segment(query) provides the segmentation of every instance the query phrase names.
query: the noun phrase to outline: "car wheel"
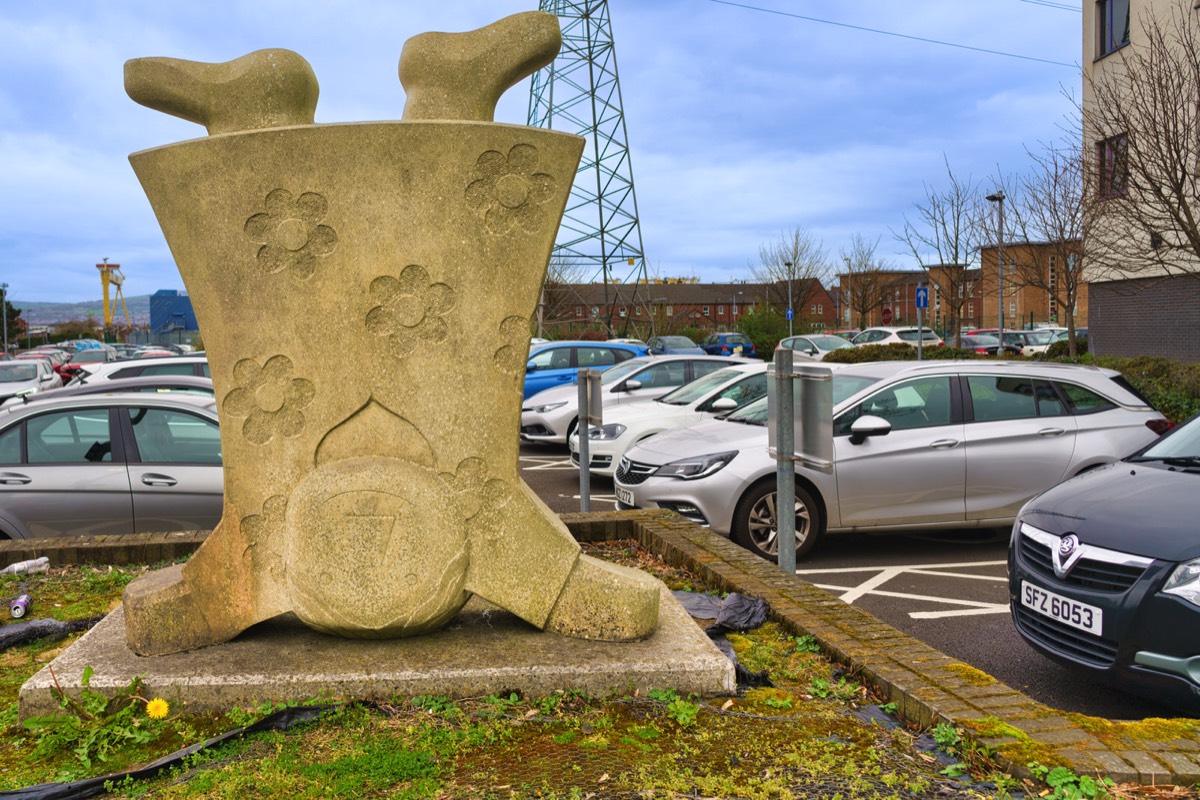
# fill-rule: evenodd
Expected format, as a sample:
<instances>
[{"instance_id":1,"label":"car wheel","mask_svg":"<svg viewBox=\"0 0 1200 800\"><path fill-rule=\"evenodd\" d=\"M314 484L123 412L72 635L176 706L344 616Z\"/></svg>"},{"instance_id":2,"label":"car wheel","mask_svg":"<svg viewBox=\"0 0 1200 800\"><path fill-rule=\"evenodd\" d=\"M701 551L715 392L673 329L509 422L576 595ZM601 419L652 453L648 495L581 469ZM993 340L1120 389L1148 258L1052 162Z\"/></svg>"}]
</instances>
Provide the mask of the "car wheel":
<instances>
[{"instance_id":1,"label":"car wheel","mask_svg":"<svg viewBox=\"0 0 1200 800\"><path fill-rule=\"evenodd\" d=\"M577 430L579 425L579 420L576 418L569 423L566 433L565 442L569 445L570 440Z\"/></svg>"},{"instance_id":2,"label":"car wheel","mask_svg":"<svg viewBox=\"0 0 1200 800\"><path fill-rule=\"evenodd\" d=\"M777 492L774 480L760 482L742 497L734 513L733 532L735 541L755 554L772 561L778 561L777 525L776 520ZM796 559L801 559L810 552L823 532L823 522L820 509L810 493L798 484L795 491L796 499Z\"/></svg>"}]
</instances>

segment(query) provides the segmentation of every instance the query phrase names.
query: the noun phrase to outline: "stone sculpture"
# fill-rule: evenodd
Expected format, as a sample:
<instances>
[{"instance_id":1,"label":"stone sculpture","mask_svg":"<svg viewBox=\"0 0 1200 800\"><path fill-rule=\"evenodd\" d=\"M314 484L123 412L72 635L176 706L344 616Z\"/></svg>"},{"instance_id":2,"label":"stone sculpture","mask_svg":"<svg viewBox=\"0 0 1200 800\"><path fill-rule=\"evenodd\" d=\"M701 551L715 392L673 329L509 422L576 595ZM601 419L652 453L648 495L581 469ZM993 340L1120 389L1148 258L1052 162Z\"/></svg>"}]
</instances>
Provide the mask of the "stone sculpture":
<instances>
[{"instance_id":1,"label":"stone sculpture","mask_svg":"<svg viewBox=\"0 0 1200 800\"><path fill-rule=\"evenodd\" d=\"M224 517L188 563L147 575L126 589L127 642L140 655L166 654L226 641L256 623L290 611L317 630L349 637L399 637L433 630L449 621L473 592L544 630L607 641L641 638L655 629L660 585L644 574L583 556L568 531L519 478L517 429L532 315L583 143L576 136L491 122L500 93L553 59L561 42L555 15L531 11L469 33L423 33L404 44L399 73L408 98L402 122L313 125L318 86L308 62L291 51L263 50L222 65L143 58L126 64L126 91L138 103L200 123L211 136L136 153L130 158L180 267L204 335L220 412L225 479Z\"/></svg>"}]
</instances>

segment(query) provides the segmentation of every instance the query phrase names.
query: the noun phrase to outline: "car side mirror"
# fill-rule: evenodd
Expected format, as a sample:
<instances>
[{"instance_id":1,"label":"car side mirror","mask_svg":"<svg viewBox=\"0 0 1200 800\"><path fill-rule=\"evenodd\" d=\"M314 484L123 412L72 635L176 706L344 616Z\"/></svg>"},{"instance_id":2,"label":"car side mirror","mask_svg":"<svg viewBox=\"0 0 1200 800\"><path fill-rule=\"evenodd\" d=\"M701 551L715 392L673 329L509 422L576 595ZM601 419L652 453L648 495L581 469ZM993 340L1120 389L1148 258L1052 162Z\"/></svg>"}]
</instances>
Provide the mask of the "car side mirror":
<instances>
[{"instance_id":1,"label":"car side mirror","mask_svg":"<svg viewBox=\"0 0 1200 800\"><path fill-rule=\"evenodd\" d=\"M624 382L621 386L621 391L632 392L641 389L643 385L639 380L631 379Z\"/></svg>"},{"instance_id":2,"label":"car side mirror","mask_svg":"<svg viewBox=\"0 0 1200 800\"><path fill-rule=\"evenodd\" d=\"M869 436L884 436L891 432L892 426L887 420L873 415L862 415L851 424L850 442L855 445L862 444Z\"/></svg>"},{"instance_id":3,"label":"car side mirror","mask_svg":"<svg viewBox=\"0 0 1200 800\"><path fill-rule=\"evenodd\" d=\"M732 411L738 409L738 403L731 398L719 398L710 405L710 410L716 413L722 413Z\"/></svg>"},{"instance_id":4,"label":"car side mirror","mask_svg":"<svg viewBox=\"0 0 1200 800\"><path fill-rule=\"evenodd\" d=\"M811 356L815 356L818 355L819 350L814 347L807 350L806 353Z\"/></svg>"},{"instance_id":5,"label":"car side mirror","mask_svg":"<svg viewBox=\"0 0 1200 800\"><path fill-rule=\"evenodd\" d=\"M533 372L537 371L537 365L531 361L527 363L526 372Z\"/></svg>"}]
</instances>

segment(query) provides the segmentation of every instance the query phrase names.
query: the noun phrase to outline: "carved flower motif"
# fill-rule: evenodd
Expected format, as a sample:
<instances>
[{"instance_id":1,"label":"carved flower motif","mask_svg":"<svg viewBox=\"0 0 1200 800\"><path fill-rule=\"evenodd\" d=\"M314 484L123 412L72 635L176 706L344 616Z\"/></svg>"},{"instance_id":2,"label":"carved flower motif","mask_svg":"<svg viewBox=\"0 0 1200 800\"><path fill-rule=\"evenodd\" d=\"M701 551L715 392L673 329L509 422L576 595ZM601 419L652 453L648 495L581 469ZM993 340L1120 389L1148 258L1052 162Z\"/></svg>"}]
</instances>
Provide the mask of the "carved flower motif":
<instances>
[{"instance_id":1,"label":"carved flower motif","mask_svg":"<svg viewBox=\"0 0 1200 800\"><path fill-rule=\"evenodd\" d=\"M450 491L458 497L457 505L462 511L465 519L471 520L483 511L494 511L502 508L507 504L509 497L506 482L495 478L488 478L486 465L482 459L472 457L462 460L458 465L455 473L442 473L441 478Z\"/></svg>"},{"instance_id":2,"label":"carved flower motif","mask_svg":"<svg viewBox=\"0 0 1200 800\"><path fill-rule=\"evenodd\" d=\"M287 497L277 495L264 500L261 514L250 515L241 520L241 526L246 539L249 543L243 555L247 567L254 570L267 570L278 581L282 582L285 572L280 545L282 541L287 507Z\"/></svg>"},{"instance_id":3,"label":"carved flower motif","mask_svg":"<svg viewBox=\"0 0 1200 800\"><path fill-rule=\"evenodd\" d=\"M293 437L300 433L304 425L304 417L299 410L311 404L315 396L315 388L310 381L293 377L293 364L285 355L272 356L261 368L253 359L240 360L234 367L234 378L238 386L225 397L222 406L223 412L236 417L247 417L243 427L243 435L254 444L266 444L276 436Z\"/></svg>"},{"instance_id":4,"label":"carved flower motif","mask_svg":"<svg viewBox=\"0 0 1200 800\"><path fill-rule=\"evenodd\" d=\"M253 215L245 222L244 231L250 239L263 245L257 253L257 263L266 272L272 274L288 269L298 279L307 279L315 272L317 258L332 252L338 240L333 228L319 223L324 217L328 208L327 200L318 193L306 192L296 198L286 189L275 189L265 197L265 212Z\"/></svg>"},{"instance_id":5,"label":"carved flower motif","mask_svg":"<svg viewBox=\"0 0 1200 800\"><path fill-rule=\"evenodd\" d=\"M500 370L511 375L517 375L525 363L529 349L529 320L521 317L512 316L503 320L500 326L500 339L504 344L494 352L493 359Z\"/></svg>"},{"instance_id":6,"label":"carved flower motif","mask_svg":"<svg viewBox=\"0 0 1200 800\"><path fill-rule=\"evenodd\" d=\"M505 234L515 226L531 234L547 222L548 211L543 207L554 195L556 182L554 176L536 171L539 161L538 149L529 144L517 144L510 149L507 156L495 150L485 151L476 162L477 179L467 186L465 198L472 208L483 212L486 226L494 234Z\"/></svg>"},{"instance_id":7,"label":"carved flower motif","mask_svg":"<svg viewBox=\"0 0 1200 800\"><path fill-rule=\"evenodd\" d=\"M379 305L371 309L366 318L366 325L369 331L379 336L390 336L394 354L402 357L413 351L420 342L440 342L445 340L449 329L444 317L454 306L456 299L454 290L445 283L430 283L429 273L420 265L408 265L397 278L387 275L375 279L369 287L370 295Z\"/></svg>"}]
</instances>

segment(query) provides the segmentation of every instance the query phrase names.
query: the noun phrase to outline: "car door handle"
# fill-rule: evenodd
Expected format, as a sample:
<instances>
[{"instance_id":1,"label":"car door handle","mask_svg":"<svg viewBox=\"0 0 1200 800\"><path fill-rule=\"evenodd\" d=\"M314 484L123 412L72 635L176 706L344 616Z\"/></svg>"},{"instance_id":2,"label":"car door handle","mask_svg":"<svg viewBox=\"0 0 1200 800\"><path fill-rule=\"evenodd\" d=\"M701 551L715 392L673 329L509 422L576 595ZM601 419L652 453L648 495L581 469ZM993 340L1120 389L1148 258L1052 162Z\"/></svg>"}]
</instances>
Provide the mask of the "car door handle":
<instances>
[{"instance_id":1,"label":"car door handle","mask_svg":"<svg viewBox=\"0 0 1200 800\"><path fill-rule=\"evenodd\" d=\"M142 483L149 486L173 486L177 484L177 480L169 476L160 474L150 473L146 473L141 478Z\"/></svg>"},{"instance_id":2,"label":"car door handle","mask_svg":"<svg viewBox=\"0 0 1200 800\"><path fill-rule=\"evenodd\" d=\"M0 473L0 484L9 485L22 485L30 483L32 479L24 474L7 472L5 473Z\"/></svg>"},{"instance_id":3,"label":"car door handle","mask_svg":"<svg viewBox=\"0 0 1200 800\"><path fill-rule=\"evenodd\" d=\"M930 443L930 448L935 449L948 449L952 448L958 444L958 440L950 439L939 439Z\"/></svg>"},{"instance_id":4,"label":"car door handle","mask_svg":"<svg viewBox=\"0 0 1200 800\"><path fill-rule=\"evenodd\" d=\"M1050 427L1048 428L1044 428L1038 431L1038 435L1044 437L1059 436L1065 433L1065 428Z\"/></svg>"}]
</instances>

